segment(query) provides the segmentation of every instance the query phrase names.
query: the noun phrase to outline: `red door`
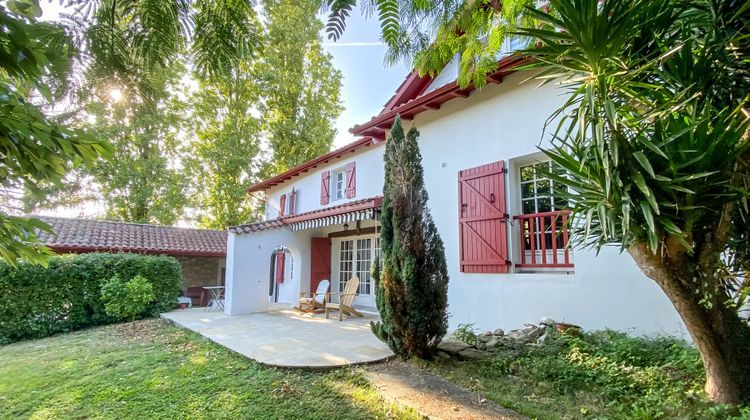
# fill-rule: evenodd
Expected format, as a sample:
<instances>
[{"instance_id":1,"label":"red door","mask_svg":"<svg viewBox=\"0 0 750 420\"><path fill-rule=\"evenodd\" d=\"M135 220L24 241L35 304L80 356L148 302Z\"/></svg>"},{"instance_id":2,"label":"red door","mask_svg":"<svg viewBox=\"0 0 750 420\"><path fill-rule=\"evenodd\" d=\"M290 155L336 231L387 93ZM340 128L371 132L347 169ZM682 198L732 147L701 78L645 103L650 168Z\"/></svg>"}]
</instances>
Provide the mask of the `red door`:
<instances>
[{"instance_id":1,"label":"red door","mask_svg":"<svg viewBox=\"0 0 750 420\"><path fill-rule=\"evenodd\" d=\"M311 240L311 266L310 287L310 291L316 291L319 282L324 279L330 280L331 274L331 242L329 238L323 238L313 237Z\"/></svg>"}]
</instances>

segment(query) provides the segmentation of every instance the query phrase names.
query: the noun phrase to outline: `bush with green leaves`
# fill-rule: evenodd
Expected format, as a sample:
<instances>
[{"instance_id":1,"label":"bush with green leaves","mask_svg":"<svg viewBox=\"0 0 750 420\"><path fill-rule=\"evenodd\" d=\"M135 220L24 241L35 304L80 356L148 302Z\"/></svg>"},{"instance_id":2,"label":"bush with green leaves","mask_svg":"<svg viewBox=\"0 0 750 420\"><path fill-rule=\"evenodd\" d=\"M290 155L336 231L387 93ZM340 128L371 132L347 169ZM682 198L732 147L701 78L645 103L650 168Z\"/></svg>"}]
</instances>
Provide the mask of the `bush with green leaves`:
<instances>
[{"instance_id":1,"label":"bush with green leaves","mask_svg":"<svg viewBox=\"0 0 750 420\"><path fill-rule=\"evenodd\" d=\"M117 318L121 320L127 319L133 321L138 317L143 315L149 303L155 299L153 287L149 280L141 275L137 275L127 282L122 281L116 274L113 278L103 284L101 290L101 299L104 304L105 312L109 315Z\"/></svg>"},{"instance_id":2,"label":"bush with green leaves","mask_svg":"<svg viewBox=\"0 0 750 420\"><path fill-rule=\"evenodd\" d=\"M116 276L122 279L132 279L139 275L149 279L155 298L147 304L142 314L146 317L155 316L175 307L182 280L181 266L174 258L166 256L152 256L122 253L118 254L92 253L86 254L51 257L48 267L25 263L19 264L17 268L0 263L0 344L26 339L38 338L88 327L117 322L119 317L108 314L101 298L101 290L104 283Z\"/></svg>"},{"instance_id":3,"label":"bush with green leaves","mask_svg":"<svg viewBox=\"0 0 750 420\"><path fill-rule=\"evenodd\" d=\"M428 208L428 195L425 188L421 156L418 143L419 132L413 127L405 134L399 116L394 122L384 156L385 176L381 220L381 256L376 258L373 264L372 275L376 285L376 303L381 317L380 321L371 323L372 332L390 347L394 353L406 357L430 358L434 354L435 348L446 333L448 324L447 297L449 279L443 243Z\"/></svg>"}]
</instances>

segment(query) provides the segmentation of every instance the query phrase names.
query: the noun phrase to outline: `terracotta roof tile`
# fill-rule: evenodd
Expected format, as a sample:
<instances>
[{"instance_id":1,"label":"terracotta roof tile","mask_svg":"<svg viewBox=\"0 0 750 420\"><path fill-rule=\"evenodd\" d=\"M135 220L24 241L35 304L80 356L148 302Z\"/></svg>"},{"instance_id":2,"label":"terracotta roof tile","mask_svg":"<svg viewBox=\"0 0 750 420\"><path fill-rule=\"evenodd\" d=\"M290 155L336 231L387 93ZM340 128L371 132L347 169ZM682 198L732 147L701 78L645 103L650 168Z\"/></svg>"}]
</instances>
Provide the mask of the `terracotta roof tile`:
<instances>
[{"instance_id":1,"label":"terracotta roof tile","mask_svg":"<svg viewBox=\"0 0 750 420\"><path fill-rule=\"evenodd\" d=\"M52 235L41 232L40 238L48 247L61 252L91 252L95 251L110 252L128 252L175 255L185 255L226 256L227 231L172 227L109 221L41 216L35 216L51 226L56 234Z\"/></svg>"}]
</instances>

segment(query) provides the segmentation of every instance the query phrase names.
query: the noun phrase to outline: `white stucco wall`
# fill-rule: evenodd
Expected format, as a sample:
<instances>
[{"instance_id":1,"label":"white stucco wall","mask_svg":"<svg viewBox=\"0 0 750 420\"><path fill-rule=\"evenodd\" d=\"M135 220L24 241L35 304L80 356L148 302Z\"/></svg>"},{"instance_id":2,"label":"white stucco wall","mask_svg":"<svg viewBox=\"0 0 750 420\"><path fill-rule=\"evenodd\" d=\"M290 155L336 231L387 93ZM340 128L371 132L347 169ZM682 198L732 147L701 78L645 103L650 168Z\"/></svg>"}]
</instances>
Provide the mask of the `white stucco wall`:
<instances>
[{"instance_id":1,"label":"white stucco wall","mask_svg":"<svg viewBox=\"0 0 750 420\"><path fill-rule=\"evenodd\" d=\"M563 100L564 92L550 85L538 89L533 83L519 84L528 74L515 74L506 78L503 83L472 92L471 97L447 102L439 110L420 113L413 122L421 133L420 144L431 211L445 245L450 278L449 297L450 326L453 330L461 323L473 323L480 330L520 328L524 323L537 321L543 316L580 325L588 329L614 328L636 334L670 334L686 336L684 326L668 300L654 282L645 277L627 254L619 254L617 248L605 249L597 257L592 251L574 250L575 273L535 274L524 273L496 274L459 273L459 248L457 174L460 170L500 160L506 161L510 172L506 185L510 215L518 214L519 201L513 174L517 169L516 161L539 152L545 120ZM230 238L230 252L241 253L242 257L229 258L228 265L228 283L236 277L242 284L255 282L256 270L263 283L264 296L267 301L268 253L279 244L296 247L303 257L295 260L295 271L304 285L309 283L309 233L275 230ZM303 212L321 208L320 201L320 172L340 167L353 160L357 160L357 195L354 200L382 194L383 169L382 158L384 147L380 144L348 156L269 191L269 208L277 206L279 196L294 187L298 192L297 212ZM517 225L509 228L509 247L513 260L517 261ZM246 296L252 287L236 285L228 289L232 296ZM249 304L235 302L227 306L227 313L243 313ZM272 209L267 216L275 218L278 210ZM332 201L329 206L352 200Z\"/></svg>"},{"instance_id":2,"label":"white stucco wall","mask_svg":"<svg viewBox=\"0 0 750 420\"><path fill-rule=\"evenodd\" d=\"M385 149L382 144L365 147L356 153L348 153L326 165L313 169L305 175L271 189L267 193L268 200L266 208L266 219L274 219L278 217L279 202L282 194L289 194L294 186L297 196L297 213L302 213L366 198L382 195L383 165L383 154ZM320 205L321 174L325 171L333 171L342 167L351 161L356 161L356 197L349 199L345 198L338 200L331 199L327 205Z\"/></svg>"}]
</instances>

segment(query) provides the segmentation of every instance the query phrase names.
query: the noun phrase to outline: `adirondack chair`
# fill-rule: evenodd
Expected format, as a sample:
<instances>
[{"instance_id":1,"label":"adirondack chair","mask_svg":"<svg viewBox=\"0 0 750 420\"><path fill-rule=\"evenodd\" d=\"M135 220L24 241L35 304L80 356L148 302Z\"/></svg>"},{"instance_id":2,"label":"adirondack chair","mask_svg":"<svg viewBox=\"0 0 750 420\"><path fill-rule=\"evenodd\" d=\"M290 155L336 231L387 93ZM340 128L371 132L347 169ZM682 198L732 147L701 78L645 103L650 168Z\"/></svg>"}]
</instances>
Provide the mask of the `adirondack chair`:
<instances>
[{"instance_id":1,"label":"adirondack chair","mask_svg":"<svg viewBox=\"0 0 750 420\"><path fill-rule=\"evenodd\" d=\"M361 313L354 309L353 302L358 290L360 281L358 277L354 276L347 281L343 293L339 294L339 303L327 302L325 306L325 314L326 318L329 318L329 311L336 310L339 312L339 321L343 320L343 315L355 315L359 317L363 316Z\"/></svg>"},{"instance_id":2,"label":"adirondack chair","mask_svg":"<svg viewBox=\"0 0 750 420\"><path fill-rule=\"evenodd\" d=\"M300 295L299 304L294 309L304 312L308 312L312 313L324 310L326 303L330 301L330 294L329 290L330 284L330 280L321 280L319 283L315 292L307 292L309 293L301 292Z\"/></svg>"}]
</instances>

